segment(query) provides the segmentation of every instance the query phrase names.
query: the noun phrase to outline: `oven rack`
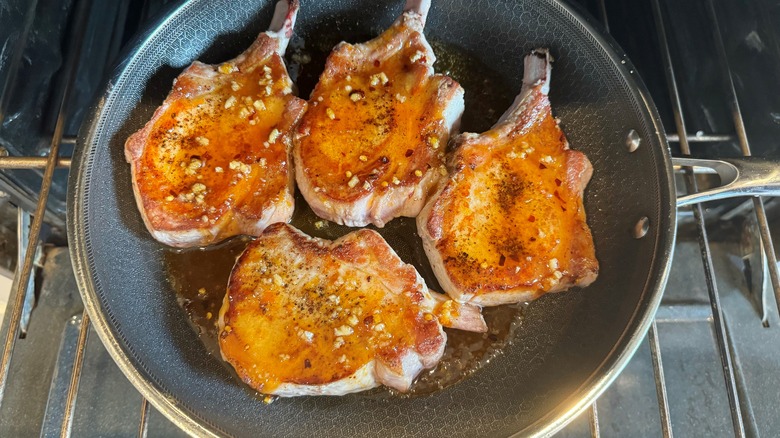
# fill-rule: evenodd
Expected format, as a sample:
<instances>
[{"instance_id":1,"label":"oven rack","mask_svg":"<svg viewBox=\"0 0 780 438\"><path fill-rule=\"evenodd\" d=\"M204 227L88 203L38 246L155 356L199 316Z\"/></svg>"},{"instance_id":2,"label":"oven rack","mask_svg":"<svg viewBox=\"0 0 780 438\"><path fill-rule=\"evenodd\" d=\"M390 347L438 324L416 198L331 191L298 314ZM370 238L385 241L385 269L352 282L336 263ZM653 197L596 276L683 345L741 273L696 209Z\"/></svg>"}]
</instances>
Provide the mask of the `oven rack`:
<instances>
[{"instance_id":1,"label":"oven rack","mask_svg":"<svg viewBox=\"0 0 780 438\"><path fill-rule=\"evenodd\" d=\"M31 214L19 208L19 245L22 264L18 262L9 302L10 316L6 318L7 328L0 358L0 407L3 402L14 352L22 321L29 317L30 307L25 304L33 290L29 285L53 174L56 167L69 167L71 158L58 156L60 145L76 143L74 138L62 137L66 114L66 103L73 86L81 46L92 0L77 0L75 9L74 30L67 45L66 57L60 79L65 86L59 98L59 109L47 157L20 157L0 156L0 170L17 169L43 169L43 177L35 211ZM736 136L714 134L688 133L677 83L677 75L668 38L663 5L657 0L650 0L669 94L672 103L676 132L667 134L668 141L679 143L683 154L690 155L690 144L694 142L710 143L736 140L745 156L751 153L748 139L717 14L713 0L703 0L709 12L720 66L727 80L723 85L731 110ZM732 341L725 326L722 306L714 269L711 245L704 219L704 211L699 203L692 207L716 340L734 435L738 437L746 436L745 406L740 398L732 353ZM71 436L77 396L82 374L86 346L89 340L90 322L89 316L85 310L81 317L72 319L70 325L79 330L59 431L61 437ZM647 335L652 363L660 427L664 437L673 437L673 430L657 325L654 321ZM775 298L780 304L780 276L764 204L760 197L753 197L752 204ZM147 436L151 406L144 398L138 408L138 437ZM588 413L591 437L599 437L601 429L598 402L594 402ZM683 174L688 192L698 191L695 168L676 169ZM604 0L598 0L598 8L603 25L609 32L609 19ZM749 431L754 429L748 417ZM29 231L23 228L29 222Z\"/></svg>"}]
</instances>

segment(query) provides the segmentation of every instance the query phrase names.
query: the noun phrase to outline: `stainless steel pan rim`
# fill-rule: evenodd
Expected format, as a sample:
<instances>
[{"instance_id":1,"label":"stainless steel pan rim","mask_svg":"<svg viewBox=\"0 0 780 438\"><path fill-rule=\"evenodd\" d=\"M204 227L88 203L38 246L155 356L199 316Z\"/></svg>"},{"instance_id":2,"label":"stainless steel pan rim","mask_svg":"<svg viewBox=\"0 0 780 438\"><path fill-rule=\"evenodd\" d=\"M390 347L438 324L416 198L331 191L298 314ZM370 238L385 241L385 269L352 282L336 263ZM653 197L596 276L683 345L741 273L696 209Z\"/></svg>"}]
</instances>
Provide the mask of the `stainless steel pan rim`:
<instances>
[{"instance_id":1,"label":"stainless steel pan rim","mask_svg":"<svg viewBox=\"0 0 780 438\"><path fill-rule=\"evenodd\" d=\"M651 324L661 299L671 265L671 254L676 235L676 210L673 205L675 197L672 162L667 148L658 151L662 156L665 167L656 171L667 178L666 193L660 193L661 200L668 199L662 219L658 226L652 272L645 285L644 296L634 312L634 316L610 354L592 376L563 403L523 431L523 435L546 436L554 434L595 401L620 373L638 348ZM138 369L118 340L112 324L102 309L94 283L87 248L85 218L85 177L90 165L93 132L82 132L70 175L69 186L71 193L68 204L68 234L70 238L70 250L77 282L86 308L101 340L122 371L145 398L174 423L189 434L201 436L219 436L218 430L193 418L174 398L166 396L158 384L154 383L144 371ZM617 54L617 45L571 5L558 5L578 19L594 38L606 47L612 47L610 55L616 64L624 63L627 70L632 68L626 58ZM633 91L651 119L660 144L667 145L659 118L646 90L639 78L633 77L636 83ZM169 21L187 7L186 3L173 9L131 44L126 54L131 55L153 38L160 26ZM117 80L126 72L131 56L127 56L108 83L106 95L99 100L93 112L92 119L98 117Z\"/></svg>"}]
</instances>

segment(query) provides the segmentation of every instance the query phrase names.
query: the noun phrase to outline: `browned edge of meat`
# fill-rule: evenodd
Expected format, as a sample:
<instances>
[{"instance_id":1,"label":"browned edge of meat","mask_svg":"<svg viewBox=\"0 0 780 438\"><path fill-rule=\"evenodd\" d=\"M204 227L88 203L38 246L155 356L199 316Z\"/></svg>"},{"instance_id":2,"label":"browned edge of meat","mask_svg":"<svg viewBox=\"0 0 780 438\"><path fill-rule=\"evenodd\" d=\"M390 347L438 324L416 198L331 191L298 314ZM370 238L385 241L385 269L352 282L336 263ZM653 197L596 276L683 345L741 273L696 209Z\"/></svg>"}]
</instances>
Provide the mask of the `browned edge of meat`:
<instances>
[{"instance_id":1,"label":"browned edge of meat","mask_svg":"<svg viewBox=\"0 0 780 438\"><path fill-rule=\"evenodd\" d=\"M453 140L454 151L448 162L449 179L431 199L418 217L418 231L436 276L445 291L455 300L481 305L496 305L533 300L545 293L562 291L574 286L586 287L597 278L598 267L592 235L588 226L583 202L584 190L592 175L593 168L584 153L571 150L564 134L552 114L548 97L551 59L548 50L539 49L526 57L523 87L515 102L489 131L482 134L464 133Z\"/></svg>"}]
</instances>

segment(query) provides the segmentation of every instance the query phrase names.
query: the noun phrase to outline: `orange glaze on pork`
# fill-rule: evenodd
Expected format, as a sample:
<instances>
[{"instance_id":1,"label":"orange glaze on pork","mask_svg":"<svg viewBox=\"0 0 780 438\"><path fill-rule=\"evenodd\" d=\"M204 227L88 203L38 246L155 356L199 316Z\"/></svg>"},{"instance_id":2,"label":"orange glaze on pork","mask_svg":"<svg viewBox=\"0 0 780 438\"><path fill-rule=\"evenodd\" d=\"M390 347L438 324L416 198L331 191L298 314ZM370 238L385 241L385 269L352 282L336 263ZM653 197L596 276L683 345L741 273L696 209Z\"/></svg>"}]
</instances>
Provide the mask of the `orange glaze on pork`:
<instances>
[{"instance_id":1,"label":"orange glaze on pork","mask_svg":"<svg viewBox=\"0 0 780 438\"><path fill-rule=\"evenodd\" d=\"M222 354L248 385L266 394L275 394L280 385L288 385L280 395L318 394L317 389L294 393L290 385L312 386L324 385L348 378L370 362L377 361L391 373L404 374L404 357L412 354L421 358L424 367L433 367L441 355L446 338L432 310L433 302L413 267L400 261L383 239L374 231L360 230L334 242L311 238L284 224L274 224L247 248L234 267L221 313L219 343ZM369 388L353 386L346 393ZM380 376L378 384L371 379L368 387L383 383Z\"/></svg>"},{"instance_id":2,"label":"orange glaze on pork","mask_svg":"<svg viewBox=\"0 0 780 438\"><path fill-rule=\"evenodd\" d=\"M276 220L288 220L292 212L292 172L290 160L290 132L305 108L305 102L292 94L292 85L273 39L261 35L245 57L238 62L212 66L194 62L176 81L173 90L148 124L128 139L125 155L133 167L133 181L137 200L148 228L161 241L176 246L205 245L238 234L258 234L266 224L260 219L264 215L273 217L275 212L283 212ZM178 237L177 232L186 233L193 230L200 233L199 237Z\"/></svg>"},{"instance_id":3,"label":"orange glaze on pork","mask_svg":"<svg viewBox=\"0 0 780 438\"><path fill-rule=\"evenodd\" d=\"M340 44L330 55L324 72L309 101L310 105L299 126L295 152L299 187L316 213L327 219L355 226L373 223L381 227L387 220L399 215L416 215L435 184L445 174L444 155L453 119L459 118L462 107L462 89L452 78L432 73L433 55L423 37L419 16L407 12L389 29L375 39L360 45ZM386 194L390 205L379 207L368 205L368 220L360 216L365 212L340 213L334 205L355 203L362 198L374 197L370 204L381 203ZM461 99L456 115L445 114L452 102ZM404 202L413 197L407 205L418 204L418 208L405 211ZM394 198L393 191L406 193Z\"/></svg>"},{"instance_id":4,"label":"orange glaze on pork","mask_svg":"<svg viewBox=\"0 0 780 438\"><path fill-rule=\"evenodd\" d=\"M598 268L592 236L586 220L582 193L592 173L591 165L583 153L569 149L565 136L552 114L546 92L542 91L546 81L542 80L524 90L527 97L517 104L490 130L481 134L463 134L454 140L454 152L450 160L451 177L418 218L418 224L427 252L442 286L454 299L481 305L493 305L534 299L546 292L562 291L572 286L586 286L596 279Z\"/></svg>"}]
</instances>

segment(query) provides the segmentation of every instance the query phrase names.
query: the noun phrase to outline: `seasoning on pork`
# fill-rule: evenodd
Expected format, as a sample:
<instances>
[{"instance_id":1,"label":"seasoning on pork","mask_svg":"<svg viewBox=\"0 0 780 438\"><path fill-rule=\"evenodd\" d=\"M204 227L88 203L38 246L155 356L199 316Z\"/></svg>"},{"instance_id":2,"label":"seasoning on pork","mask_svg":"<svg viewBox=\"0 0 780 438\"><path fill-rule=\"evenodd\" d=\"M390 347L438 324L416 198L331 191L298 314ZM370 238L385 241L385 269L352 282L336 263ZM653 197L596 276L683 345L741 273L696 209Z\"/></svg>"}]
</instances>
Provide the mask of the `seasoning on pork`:
<instances>
[{"instance_id":1,"label":"seasoning on pork","mask_svg":"<svg viewBox=\"0 0 780 438\"><path fill-rule=\"evenodd\" d=\"M334 241L312 238L289 225L278 223L271 226L242 253L232 271L219 319L219 344L223 358L231 364L244 382L262 393L283 396L318 395L340 395L365 390L382 384L406 392L421 370L435 367L443 354L446 338L442 325L484 333L487 329L478 307L456 303L442 297L434 298L413 266L403 263L379 234L370 230L359 230Z\"/></svg>"},{"instance_id":2,"label":"seasoning on pork","mask_svg":"<svg viewBox=\"0 0 780 438\"><path fill-rule=\"evenodd\" d=\"M444 153L450 134L458 124L464 107L463 90L456 81L433 71L435 56L422 31L431 0L409 0L403 13L390 28L376 38L363 44L339 43L330 55L319 82L311 95L309 107L300 124L295 140L294 154L298 187L308 203L318 216L341 224L358 227L372 224L381 227L393 218L401 216L415 217L446 171L444 167Z\"/></svg>"},{"instance_id":3,"label":"seasoning on pork","mask_svg":"<svg viewBox=\"0 0 780 438\"><path fill-rule=\"evenodd\" d=\"M592 167L584 153L572 150L552 113L548 96L552 60L547 50L537 50L526 57L522 90L512 106L489 131L481 134L465 133L453 140L453 154L448 161L449 179L432 198L418 217L418 231L436 276L445 291L455 300L485 306L534 300L545 293L562 291L574 286L587 286L597 278L598 269L594 245L583 205L583 192L592 174Z\"/></svg>"},{"instance_id":4,"label":"seasoning on pork","mask_svg":"<svg viewBox=\"0 0 780 438\"><path fill-rule=\"evenodd\" d=\"M195 61L175 80L173 89L145 126L128 138L125 147L126 160L130 163L135 199L147 228L155 239L170 246L185 247L208 245L239 234L258 235L271 223L288 221L292 215L294 178L290 156L292 131L305 109L306 102L296 97L282 57L290 39L298 10L298 0L282 0L277 5L269 31L260 34L248 49L236 58L218 65L209 65Z\"/></svg>"}]
</instances>

